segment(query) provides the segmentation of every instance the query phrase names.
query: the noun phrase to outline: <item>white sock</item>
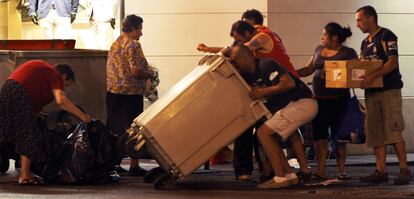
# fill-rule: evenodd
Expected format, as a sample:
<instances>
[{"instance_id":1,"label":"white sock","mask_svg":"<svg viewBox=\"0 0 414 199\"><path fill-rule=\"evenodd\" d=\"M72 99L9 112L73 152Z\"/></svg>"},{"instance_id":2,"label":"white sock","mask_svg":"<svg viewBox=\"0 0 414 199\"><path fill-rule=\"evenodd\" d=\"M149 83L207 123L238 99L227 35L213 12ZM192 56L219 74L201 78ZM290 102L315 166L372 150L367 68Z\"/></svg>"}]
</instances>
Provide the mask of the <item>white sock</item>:
<instances>
[{"instance_id":1,"label":"white sock","mask_svg":"<svg viewBox=\"0 0 414 199\"><path fill-rule=\"evenodd\" d=\"M280 183L288 181L289 180L285 177L280 177L276 176L275 175L274 180L276 183Z\"/></svg>"},{"instance_id":2,"label":"white sock","mask_svg":"<svg viewBox=\"0 0 414 199\"><path fill-rule=\"evenodd\" d=\"M287 173L286 172L285 177L289 180L297 179L298 178L296 174L293 172L291 173Z\"/></svg>"}]
</instances>

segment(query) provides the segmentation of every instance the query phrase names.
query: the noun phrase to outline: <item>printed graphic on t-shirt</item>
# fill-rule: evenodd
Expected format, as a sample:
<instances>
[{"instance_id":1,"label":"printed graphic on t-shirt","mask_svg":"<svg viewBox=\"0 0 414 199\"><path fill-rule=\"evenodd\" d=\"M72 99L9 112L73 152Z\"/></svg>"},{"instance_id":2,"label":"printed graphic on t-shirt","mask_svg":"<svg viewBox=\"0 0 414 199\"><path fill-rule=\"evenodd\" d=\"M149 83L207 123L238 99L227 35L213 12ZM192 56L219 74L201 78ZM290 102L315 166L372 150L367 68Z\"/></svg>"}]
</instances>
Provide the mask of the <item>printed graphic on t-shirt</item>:
<instances>
[{"instance_id":1,"label":"printed graphic on t-shirt","mask_svg":"<svg viewBox=\"0 0 414 199\"><path fill-rule=\"evenodd\" d=\"M398 49L397 45L397 41L388 41L387 43L388 49L389 51L393 50L397 50Z\"/></svg>"},{"instance_id":2,"label":"printed graphic on t-shirt","mask_svg":"<svg viewBox=\"0 0 414 199\"><path fill-rule=\"evenodd\" d=\"M376 46L375 47L374 43L369 43L367 46L366 52L367 50L366 57L364 58L369 59L379 59L379 57L377 53L378 52Z\"/></svg>"},{"instance_id":3,"label":"printed graphic on t-shirt","mask_svg":"<svg viewBox=\"0 0 414 199\"><path fill-rule=\"evenodd\" d=\"M272 72L269 76L269 80L272 81L277 77L279 73L277 72L279 71L276 71Z\"/></svg>"}]
</instances>

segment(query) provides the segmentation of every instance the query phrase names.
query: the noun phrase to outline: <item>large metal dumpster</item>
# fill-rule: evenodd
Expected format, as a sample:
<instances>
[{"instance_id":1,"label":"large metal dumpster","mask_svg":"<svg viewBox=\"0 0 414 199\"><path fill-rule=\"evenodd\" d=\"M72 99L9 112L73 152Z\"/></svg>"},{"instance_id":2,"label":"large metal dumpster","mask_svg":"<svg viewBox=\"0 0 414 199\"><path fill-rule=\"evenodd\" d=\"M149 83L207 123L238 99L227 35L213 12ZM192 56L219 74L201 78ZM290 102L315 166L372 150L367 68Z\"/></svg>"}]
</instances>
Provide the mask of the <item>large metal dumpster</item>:
<instances>
[{"instance_id":1,"label":"large metal dumpster","mask_svg":"<svg viewBox=\"0 0 414 199\"><path fill-rule=\"evenodd\" d=\"M63 63L70 64L75 72L76 80L76 84L69 87L65 90L70 99L85 110L91 116L104 121L106 120L105 104L106 86L106 69L107 51L95 50L88 50L77 49L73 50L58 50L36 51L4 50L0 50L0 87L9 75L17 66L26 61L36 59L40 59L48 62L52 64ZM44 109L49 110L54 109L57 105L50 105Z\"/></svg>"},{"instance_id":2,"label":"large metal dumpster","mask_svg":"<svg viewBox=\"0 0 414 199\"><path fill-rule=\"evenodd\" d=\"M271 114L261 101L252 101L248 96L250 88L234 67L222 56L216 55L208 59L205 63L198 66L151 106L135 119L129 131L131 137L137 135L138 140L143 136L150 152L164 170L164 174L155 176L154 187L159 189L170 177L181 179L189 175L218 151L231 142L257 121L266 116L270 118Z\"/></svg>"}]
</instances>

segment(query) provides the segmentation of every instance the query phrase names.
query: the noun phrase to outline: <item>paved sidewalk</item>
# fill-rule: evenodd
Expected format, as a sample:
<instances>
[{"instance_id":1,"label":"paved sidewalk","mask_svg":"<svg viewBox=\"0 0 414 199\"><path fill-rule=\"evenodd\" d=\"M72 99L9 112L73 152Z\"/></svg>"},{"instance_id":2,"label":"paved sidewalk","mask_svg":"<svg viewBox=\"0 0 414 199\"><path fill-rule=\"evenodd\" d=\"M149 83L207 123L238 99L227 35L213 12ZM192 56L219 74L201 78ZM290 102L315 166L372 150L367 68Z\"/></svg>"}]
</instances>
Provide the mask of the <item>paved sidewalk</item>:
<instances>
[{"instance_id":1,"label":"paved sidewalk","mask_svg":"<svg viewBox=\"0 0 414 199\"><path fill-rule=\"evenodd\" d=\"M152 184L148 184L144 183L142 177L134 177L122 175L120 183L103 185L85 185L81 186L71 185L50 185L38 187L24 187L17 185L15 176L18 174L13 170L10 170L6 176L0 176L0 198L57 198L61 199L72 198L80 199L87 198L158 198L186 198L190 199L199 198L233 198L244 199L251 198L258 199L267 198L271 199L278 198L300 199L309 198L322 199L328 199L361 198L365 199L372 198L414 198L414 181L410 185L396 186L392 184L393 178L397 175L399 170L394 155L389 155L388 159L390 163L388 168L390 178L390 182L377 185L360 183L358 179L359 177L373 172L374 168L373 164L375 161L374 156L349 156L346 169L351 178L351 180L325 186L319 185L311 185L292 187L276 190L261 190L256 187L257 181L246 182L236 181L233 172L231 164L217 165L211 165L211 170L204 170L202 167L186 178L178 182L173 186L168 186L167 190L161 191L153 189ZM329 178L335 178L337 173L334 160L328 160L327 174ZM155 161L144 160L141 165L146 169L154 168L157 165ZM408 159L410 162L410 169L414 172L414 154L409 154ZM124 160L122 167L128 168L128 160ZM258 178L259 174L256 169L252 177ZM314 169L315 162L310 161L310 166Z\"/></svg>"}]
</instances>

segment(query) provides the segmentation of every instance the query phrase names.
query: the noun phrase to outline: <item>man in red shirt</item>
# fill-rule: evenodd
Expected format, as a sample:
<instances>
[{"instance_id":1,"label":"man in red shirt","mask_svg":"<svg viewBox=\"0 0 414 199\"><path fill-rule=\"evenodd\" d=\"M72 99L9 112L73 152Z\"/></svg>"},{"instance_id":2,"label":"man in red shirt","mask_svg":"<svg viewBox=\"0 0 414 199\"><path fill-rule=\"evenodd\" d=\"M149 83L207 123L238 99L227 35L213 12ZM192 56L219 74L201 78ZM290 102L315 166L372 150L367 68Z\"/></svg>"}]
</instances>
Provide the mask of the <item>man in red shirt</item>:
<instances>
[{"instance_id":1,"label":"man in red shirt","mask_svg":"<svg viewBox=\"0 0 414 199\"><path fill-rule=\"evenodd\" d=\"M253 9L244 12L241 18L244 21L238 21L233 24L231 29L230 34L235 40L234 44L238 42L244 43L254 54L258 58L271 58L277 62L294 76L299 77L297 72L292 64L280 37L263 24L263 15L260 11ZM250 175L253 169L252 154L252 149L255 139L252 134L253 126L235 140L234 159L233 163L237 180L249 180L251 179ZM309 178L310 175L307 167L307 163L302 144L296 141L292 141L292 148L293 148L301 166L301 170L299 174L302 178ZM222 52L225 54L230 52L230 48L224 49L221 47L210 47L202 43L196 47L200 51L214 53ZM264 163L264 180L269 176L270 168L269 164Z\"/></svg>"},{"instance_id":2,"label":"man in red shirt","mask_svg":"<svg viewBox=\"0 0 414 199\"><path fill-rule=\"evenodd\" d=\"M237 21L233 26L231 34L236 40L244 43L254 53L255 57L260 58L270 58L276 61L290 72L290 73L298 78L298 74L291 62L289 57L279 36L268 28L264 26L260 25L254 25L255 31L249 31L248 29L244 29L244 23L249 24L247 21Z\"/></svg>"},{"instance_id":3,"label":"man in red shirt","mask_svg":"<svg viewBox=\"0 0 414 199\"><path fill-rule=\"evenodd\" d=\"M63 88L68 85L69 81L74 81L75 77L73 72L69 65L59 64L54 67L45 61L37 60L33 60L21 64L9 77L4 83L0 92L0 131L0 146L12 146L16 153L20 155L21 163L21 170L18 183L24 185L30 184L31 185L42 184L41 180L34 177L30 171L30 163L33 161L45 161L46 154L42 145L42 135L36 123L36 114L40 112L44 106L55 100L58 106L64 110L69 112L78 117L85 122L91 122L91 117L80 110L66 97Z\"/></svg>"},{"instance_id":4,"label":"man in red shirt","mask_svg":"<svg viewBox=\"0 0 414 199\"><path fill-rule=\"evenodd\" d=\"M259 58L270 58L276 61L285 68L293 75L299 77L293 65L290 60L283 43L280 37L274 32L267 27L263 25L263 16L261 12L257 10L254 9L245 11L242 16L242 20L254 27L254 31L244 25L243 22L239 21L233 24L230 34L236 41L244 43L254 52L255 57ZM222 50L222 47L209 47L202 43L198 45L197 50L205 52L216 53Z\"/></svg>"}]
</instances>

